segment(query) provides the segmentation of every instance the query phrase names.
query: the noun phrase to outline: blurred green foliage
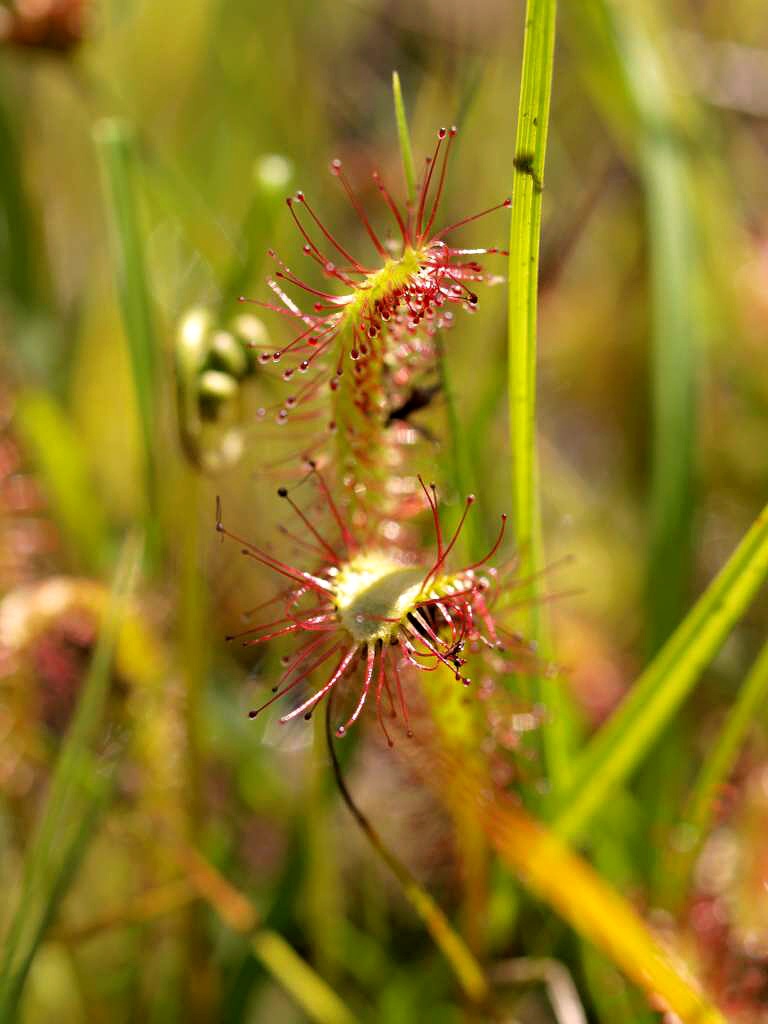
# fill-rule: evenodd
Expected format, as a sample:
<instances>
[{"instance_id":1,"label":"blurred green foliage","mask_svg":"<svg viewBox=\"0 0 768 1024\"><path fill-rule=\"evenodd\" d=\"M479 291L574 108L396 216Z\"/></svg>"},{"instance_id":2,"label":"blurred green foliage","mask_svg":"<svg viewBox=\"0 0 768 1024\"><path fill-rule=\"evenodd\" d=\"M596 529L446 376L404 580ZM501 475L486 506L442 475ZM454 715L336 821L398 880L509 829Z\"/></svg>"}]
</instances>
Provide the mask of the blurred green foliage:
<instances>
[{"instance_id":1,"label":"blurred green foliage","mask_svg":"<svg viewBox=\"0 0 768 1024\"><path fill-rule=\"evenodd\" d=\"M368 244L327 164L338 155L380 223L386 215L369 175L377 167L398 196L406 193L392 100L392 71L398 69L417 172L440 124L460 125L441 217L451 224L512 192L524 5L456 0L311 2L60 0L32 16L22 2L0 7L0 850L4 882L0 911L12 989L0 989L0 1011L24 1021L345 1022L478 1021L421 922L363 842L334 789L320 728L246 717L271 684L281 651L252 652L224 644L247 610L271 596L271 581L214 535L215 495L253 540L270 544L285 512L263 467L294 449L257 415L280 387L240 361L239 296L267 300L268 247L299 265L302 243L281 200L300 187L353 252ZM768 976L764 687L766 622L764 595L742 614L715 661L697 631L667 673L663 643L736 548L768 495L768 178L768 28L763 4L590 0L559 11L538 289L538 471L544 551L540 590L551 624L559 687L585 738L593 735L660 647L663 655L644 675L646 693L697 691L687 704L638 719L630 761L611 791L586 790L627 734L627 717L560 769L582 785L572 805L597 869L650 916L741 1022L756 1021ZM453 820L395 755L382 751L372 721L343 741L342 770L377 830L462 932L493 981L519 958L548 958L566 965L590 1021L657 1020L659 1010L496 863L472 821ZM419 428L410 472L438 473L448 520L457 520L466 489L479 493L470 548L485 549L513 492L507 427L505 259L488 260L501 279L441 342L440 389L412 419ZM535 1023L556 1019L541 984L496 982L501 1019ZM120 630L105 610L110 586L124 586L126 533L145 533L144 572ZM546 764L526 746L511 762L531 801L546 808ZM502 213L465 229L466 245L506 246L509 222ZM39 840L64 789L74 806L48 850ZM91 693L108 684L100 727L76 731ZM278 344L289 337L280 317L256 309L262 330ZM179 338L202 309L206 328L180 356Z\"/></svg>"}]
</instances>

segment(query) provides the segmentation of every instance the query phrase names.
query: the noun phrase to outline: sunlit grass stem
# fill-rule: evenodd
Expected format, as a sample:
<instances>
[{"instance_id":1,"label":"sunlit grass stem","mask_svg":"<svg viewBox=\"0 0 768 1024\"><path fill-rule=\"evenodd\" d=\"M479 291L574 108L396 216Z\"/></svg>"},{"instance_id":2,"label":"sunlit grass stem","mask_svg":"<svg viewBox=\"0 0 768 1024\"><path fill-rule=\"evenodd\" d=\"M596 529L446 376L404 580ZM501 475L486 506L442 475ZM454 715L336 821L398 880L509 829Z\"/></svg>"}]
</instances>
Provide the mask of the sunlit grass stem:
<instances>
[{"instance_id":1,"label":"sunlit grass stem","mask_svg":"<svg viewBox=\"0 0 768 1024\"><path fill-rule=\"evenodd\" d=\"M542 563L536 422L538 286L541 224L545 163L554 63L556 0L527 0L520 96L515 148L509 256L508 317L509 419L513 490L513 518L522 576L533 580L526 590L531 602L522 614L524 634L547 656L549 644L544 617L538 603L537 575ZM568 773L569 743L569 715L566 695L560 680L534 679L535 697L545 704L549 716L541 731L549 782L556 791L563 785Z\"/></svg>"}]
</instances>

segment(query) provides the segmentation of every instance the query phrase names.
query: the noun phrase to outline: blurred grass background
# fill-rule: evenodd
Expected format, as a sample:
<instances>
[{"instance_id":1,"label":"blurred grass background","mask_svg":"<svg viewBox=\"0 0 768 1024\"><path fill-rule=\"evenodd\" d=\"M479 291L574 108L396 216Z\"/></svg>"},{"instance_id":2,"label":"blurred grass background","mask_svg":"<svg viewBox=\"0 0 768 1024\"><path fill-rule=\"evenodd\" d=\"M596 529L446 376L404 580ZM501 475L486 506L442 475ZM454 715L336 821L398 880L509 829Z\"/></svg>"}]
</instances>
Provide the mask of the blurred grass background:
<instances>
[{"instance_id":1,"label":"blurred grass background","mask_svg":"<svg viewBox=\"0 0 768 1024\"><path fill-rule=\"evenodd\" d=\"M463 1006L445 963L346 815L310 726L280 731L274 719L250 723L245 712L268 687L275 657L244 659L223 643L244 610L269 596L269 581L214 538L214 495L254 540L271 537L283 511L261 469L265 443L284 452L275 430L254 423L258 370L234 383L207 379L216 422L196 424L195 332L181 346L180 328L200 306L218 329L243 313L237 295L266 298L267 247L298 263L300 240L281 200L301 187L346 245L364 246L361 229L326 168L337 155L371 203L370 168L401 182L390 73L398 68L418 162L442 123L461 127L442 214L447 224L511 194L524 19L523 3L359 0L246 4L240 0L23 4L0 7L0 589L0 850L7 952L0 1006L6 1020L52 1021L452 1021L486 1019ZM575 592L550 604L557 661L584 735L599 727L733 550L766 500L768 405L768 24L758 0L726 4L589 1L560 11L545 190L539 299L539 449L545 564L568 563L548 574L545 590ZM768 992L768 768L765 729L766 656L748 673L766 637L766 599L752 606L625 788L601 808L587 839L596 865L678 949L736 1021L762 1021ZM637 991L473 845L400 762L362 728L344 748L345 769L365 811L499 977L519 958L545 959L569 970L588 1019L615 1023L659 1018ZM464 488L477 492L480 548L511 499L506 393L506 289L484 287L478 312L444 336L446 393L414 418L438 443L420 442L413 467L438 475L454 515ZM499 988L506 1021L563 1021L540 985L513 971ZM715 781L700 776L739 692L752 697ZM502 213L466 230L467 244L505 246L509 224ZM535 757L524 772L546 791L546 766ZM262 329L281 340L285 327L265 314Z\"/></svg>"}]
</instances>

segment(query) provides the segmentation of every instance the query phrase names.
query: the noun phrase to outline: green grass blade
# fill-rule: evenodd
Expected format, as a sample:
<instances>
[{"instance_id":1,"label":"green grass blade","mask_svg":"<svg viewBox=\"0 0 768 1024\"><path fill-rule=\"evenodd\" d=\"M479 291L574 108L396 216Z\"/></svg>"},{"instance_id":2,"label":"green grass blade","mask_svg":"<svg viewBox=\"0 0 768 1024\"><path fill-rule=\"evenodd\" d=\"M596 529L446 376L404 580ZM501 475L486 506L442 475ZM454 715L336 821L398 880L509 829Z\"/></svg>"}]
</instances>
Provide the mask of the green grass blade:
<instances>
[{"instance_id":1,"label":"green grass blade","mask_svg":"<svg viewBox=\"0 0 768 1024\"><path fill-rule=\"evenodd\" d=\"M309 1020L322 1024L355 1024L356 1019L328 984L312 970L287 942L276 932L264 929L256 933L251 941L251 948L254 954L304 1010Z\"/></svg>"},{"instance_id":2,"label":"green grass blade","mask_svg":"<svg viewBox=\"0 0 768 1024\"><path fill-rule=\"evenodd\" d=\"M644 190L650 266L652 449L650 492L651 537L646 597L648 648L654 654L683 616L693 548L693 484L699 350L707 319L708 282L703 279L701 212L697 207L696 179L701 175L701 153L707 149L701 118L679 78L673 56L665 52L664 40L670 36L666 25L661 23L662 10L654 11L646 0L631 0L621 5L602 0L589 0L568 8L566 20L573 43L580 49L584 73L590 82L594 98L606 114L614 134L637 162Z\"/></svg>"},{"instance_id":3,"label":"green grass blade","mask_svg":"<svg viewBox=\"0 0 768 1024\"><path fill-rule=\"evenodd\" d=\"M768 643L766 643L747 676L716 740L709 750L694 786L684 823L690 832L686 837L685 851L671 869L679 884L671 888L676 894L678 905L684 901L691 869L704 839L712 825L717 799L722 786L726 783L734 767L741 748L752 726L768 699Z\"/></svg>"},{"instance_id":4,"label":"green grass blade","mask_svg":"<svg viewBox=\"0 0 768 1024\"><path fill-rule=\"evenodd\" d=\"M560 810L555 825L560 834L573 838L581 836L594 815L641 761L690 691L748 605L768 573L768 510L766 506L730 559L685 619L641 676L626 699L576 760L569 788L558 803Z\"/></svg>"},{"instance_id":5,"label":"green grass blade","mask_svg":"<svg viewBox=\"0 0 768 1024\"><path fill-rule=\"evenodd\" d=\"M647 206L652 316L652 366L653 446L650 507L651 515L651 546L647 589L649 649L655 653L682 617L690 572L694 533L692 525L698 341L706 315L700 304L705 291L701 284L694 202L693 164L697 149L686 142L696 121L679 85L671 79L670 66L658 42L666 36L651 20L647 3L637 0L619 7L600 1L603 15L612 27L611 37L633 109Z\"/></svg>"},{"instance_id":6,"label":"green grass blade","mask_svg":"<svg viewBox=\"0 0 768 1024\"><path fill-rule=\"evenodd\" d=\"M20 940L17 945L17 955L7 976L3 973L0 977L0 1021L10 1024L18 1019L17 1010L26 980L40 944L54 919L60 904L74 876L111 792L111 776L106 774L95 784L87 806L75 822L72 832L62 849L60 859L50 880L50 887L37 913L29 914L19 934Z\"/></svg>"},{"instance_id":7,"label":"green grass blade","mask_svg":"<svg viewBox=\"0 0 768 1024\"><path fill-rule=\"evenodd\" d=\"M532 577L542 568L538 487L538 467L535 429L538 283L543 181L553 73L556 11L555 0L528 0L526 7L524 46L513 178L508 291L508 356L510 441L512 457L513 513L516 541L519 551L521 577ZM563 783L568 771L569 717L565 692L560 682L536 680L537 696L548 708L550 718L541 731L550 783L556 791ZM523 616L522 630L546 658L548 645L545 623L537 602L537 584L532 582L526 592L532 603Z\"/></svg>"},{"instance_id":8,"label":"green grass blade","mask_svg":"<svg viewBox=\"0 0 768 1024\"><path fill-rule=\"evenodd\" d=\"M398 72L394 70L392 74L392 86L397 130L404 175L406 184L406 192L408 205L413 204L416 192L414 163L410 135L402 93L400 80Z\"/></svg>"},{"instance_id":9,"label":"green grass blade","mask_svg":"<svg viewBox=\"0 0 768 1024\"><path fill-rule=\"evenodd\" d=\"M140 216L134 188L136 158L134 138L128 126L118 119L105 119L98 123L93 132L101 164L112 229L113 254L118 293L131 360L134 387L142 432L146 478L147 519L146 530L148 547L154 548L157 501L156 450L157 439L155 406L158 362L160 347L153 319Z\"/></svg>"},{"instance_id":10,"label":"green grass blade","mask_svg":"<svg viewBox=\"0 0 768 1024\"><path fill-rule=\"evenodd\" d=\"M126 543L116 577L110 602L73 720L54 768L45 803L26 856L20 897L5 940L0 969L0 1023L17 1020L17 1007L28 971L40 942L75 871L110 791L111 767L95 760L91 749L101 721L109 686L111 662L117 636L140 557L140 546L132 539Z\"/></svg>"}]
</instances>

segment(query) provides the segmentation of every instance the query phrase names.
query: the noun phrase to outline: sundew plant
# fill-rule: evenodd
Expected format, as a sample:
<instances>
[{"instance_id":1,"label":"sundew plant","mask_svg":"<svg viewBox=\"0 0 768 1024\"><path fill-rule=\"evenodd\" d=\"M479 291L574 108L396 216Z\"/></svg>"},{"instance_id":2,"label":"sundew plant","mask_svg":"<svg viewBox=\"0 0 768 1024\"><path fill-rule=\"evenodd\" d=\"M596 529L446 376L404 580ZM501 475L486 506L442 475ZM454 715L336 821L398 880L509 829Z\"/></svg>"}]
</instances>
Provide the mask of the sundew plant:
<instances>
[{"instance_id":1,"label":"sundew plant","mask_svg":"<svg viewBox=\"0 0 768 1024\"><path fill-rule=\"evenodd\" d=\"M181 1021L197 1024L482 1024L761 1024L768 1005L767 470L768 237L764 180L766 24L749 5L547 0L339 4L67 0L33 5L11 0L0 9L0 751L0 1022Z\"/></svg>"}]
</instances>

